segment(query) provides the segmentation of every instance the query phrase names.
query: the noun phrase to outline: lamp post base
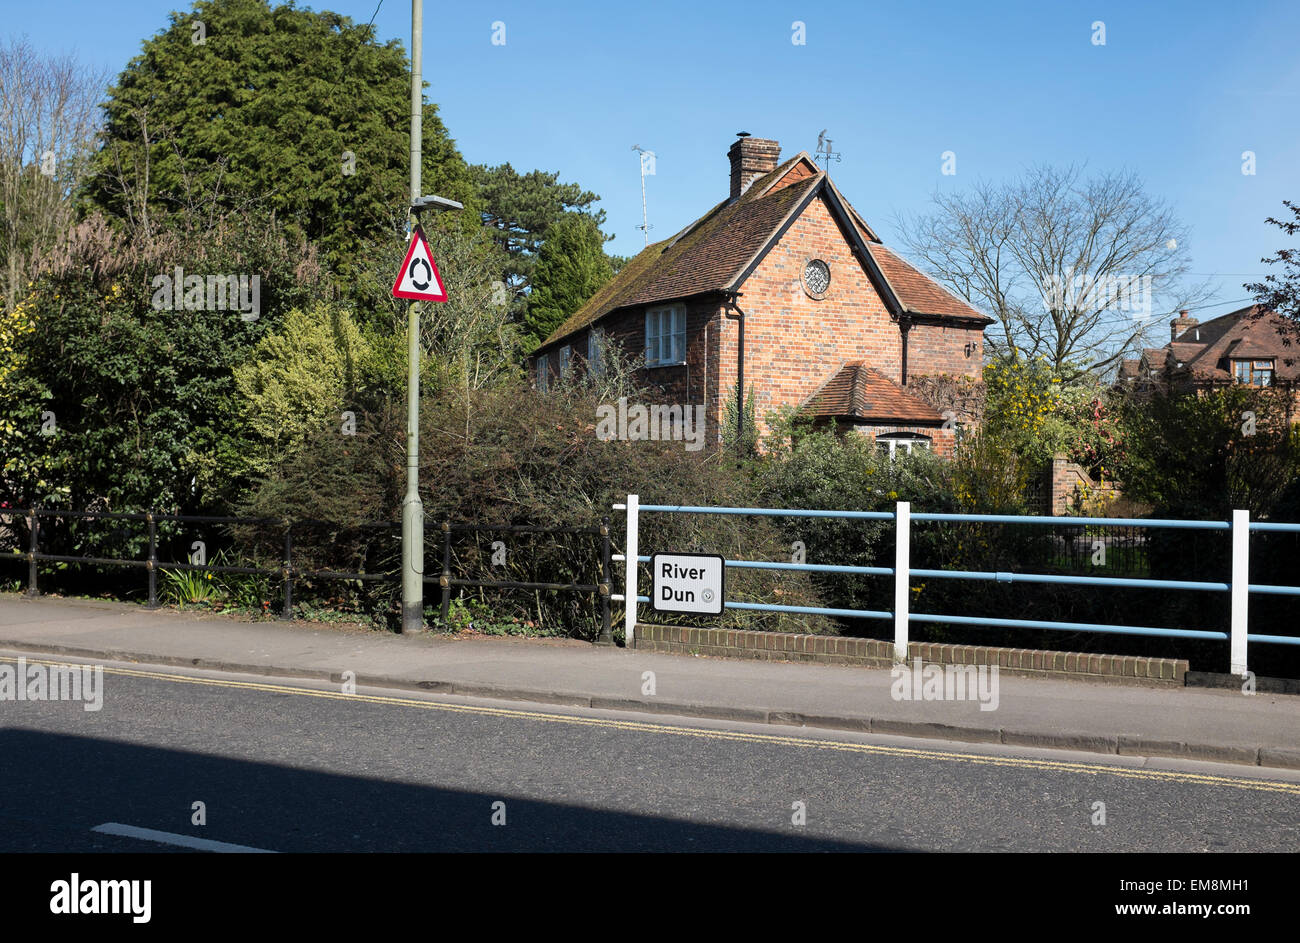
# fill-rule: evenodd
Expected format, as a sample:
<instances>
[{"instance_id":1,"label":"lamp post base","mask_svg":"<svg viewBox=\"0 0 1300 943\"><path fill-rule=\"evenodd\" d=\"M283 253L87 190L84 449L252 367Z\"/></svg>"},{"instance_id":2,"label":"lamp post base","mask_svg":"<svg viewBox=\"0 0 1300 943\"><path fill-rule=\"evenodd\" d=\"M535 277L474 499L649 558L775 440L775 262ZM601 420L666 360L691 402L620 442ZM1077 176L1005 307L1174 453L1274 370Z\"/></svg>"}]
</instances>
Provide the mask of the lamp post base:
<instances>
[{"instance_id":1,"label":"lamp post base","mask_svg":"<svg viewBox=\"0 0 1300 943\"><path fill-rule=\"evenodd\" d=\"M423 602L423 508L418 496L411 496L404 501L402 507L403 556L402 579L402 634L416 634L424 631Z\"/></svg>"}]
</instances>

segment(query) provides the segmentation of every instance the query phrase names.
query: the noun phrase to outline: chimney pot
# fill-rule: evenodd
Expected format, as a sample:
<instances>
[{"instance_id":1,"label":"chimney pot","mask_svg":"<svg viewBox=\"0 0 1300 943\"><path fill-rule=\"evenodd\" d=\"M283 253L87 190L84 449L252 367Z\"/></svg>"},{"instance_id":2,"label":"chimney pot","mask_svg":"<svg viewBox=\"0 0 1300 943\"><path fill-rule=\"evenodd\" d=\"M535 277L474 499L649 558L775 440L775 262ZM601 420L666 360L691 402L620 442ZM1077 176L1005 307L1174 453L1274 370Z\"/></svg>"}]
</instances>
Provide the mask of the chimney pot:
<instances>
[{"instance_id":1,"label":"chimney pot","mask_svg":"<svg viewBox=\"0 0 1300 943\"><path fill-rule=\"evenodd\" d=\"M730 197L734 200L747 190L754 180L776 169L780 156L780 146L778 141L753 137L747 132L740 132L728 151L730 163Z\"/></svg>"}]
</instances>

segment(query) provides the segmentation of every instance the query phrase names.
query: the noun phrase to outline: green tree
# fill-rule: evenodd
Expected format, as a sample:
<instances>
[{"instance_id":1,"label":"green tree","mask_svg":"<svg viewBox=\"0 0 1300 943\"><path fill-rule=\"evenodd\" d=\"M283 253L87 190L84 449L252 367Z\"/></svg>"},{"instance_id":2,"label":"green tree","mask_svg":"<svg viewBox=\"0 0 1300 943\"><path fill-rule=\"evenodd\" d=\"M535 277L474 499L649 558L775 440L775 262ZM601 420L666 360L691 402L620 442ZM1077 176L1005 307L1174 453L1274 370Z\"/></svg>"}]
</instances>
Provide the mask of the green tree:
<instances>
[{"instance_id":1,"label":"green tree","mask_svg":"<svg viewBox=\"0 0 1300 943\"><path fill-rule=\"evenodd\" d=\"M254 203L283 220L290 235L318 243L327 266L343 272L362 241L403 226L409 177L409 65L398 43L375 44L373 27L354 25L349 17L253 0L200 0L190 13L172 13L169 27L144 43L143 52L129 63L108 95L104 141L86 191L89 201L148 236L156 230L158 218L178 212L217 214ZM475 206L471 176L432 104L425 104L423 119L423 180L425 189Z\"/></svg>"},{"instance_id":2,"label":"green tree","mask_svg":"<svg viewBox=\"0 0 1300 943\"><path fill-rule=\"evenodd\" d=\"M522 320L527 301L527 295L534 283L534 273L540 249L549 229L569 213L579 213L589 216L598 228L605 221L604 211L591 209L600 197L574 183L559 183L558 172L532 171L521 175L508 163L493 167L477 165L472 170L482 204L481 221L490 229L499 248L505 253L504 280L512 317Z\"/></svg>"},{"instance_id":3,"label":"green tree","mask_svg":"<svg viewBox=\"0 0 1300 943\"><path fill-rule=\"evenodd\" d=\"M49 272L37 282L24 308L38 329L19 335L8 359L13 368L0 391L8 423L0 425L0 455L5 455L5 472L0 477L0 497L19 507L39 503L83 509L178 508L189 511L220 509L244 484L228 474L248 449L250 433L234 396L233 370L247 360L263 336L278 329L284 310L303 305L319 288L319 270L310 265L311 250L285 239L276 224L246 216L233 225L220 220L201 242L186 232L163 232L147 244L128 241L96 217L74 228L51 256ZM236 310L188 310L158 303L159 279L173 274L176 265L189 272L259 273L260 311L249 319Z\"/></svg>"},{"instance_id":4,"label":"green tree","mask_svg":"<svg viewBox=\"0 0 1300 943\"><path fill-rule=\"evenodd\" d=\"M1119 470L1126 496L1154 505L1156 516L1224 520L1232 509L1247 508L1255 518L1272 514L1300 471L1300 439L1288 390L1235 385L1199 394L1158 393L1150 397L1134 398L1123 411L1129 452Z\"/></svg>"},{"instance_id":5,"label":"green tree","mask_svg":"<svg viewBox=\"0 0 1300 943\"><path fill-rule=\"evenodd\" d=\"M530 350L539 345L614 275L609 257L603 251L604 236L593 218L584 214L567 213L547 230L545 240L538 254L525 319L525 324Z\"/></svg>"}]
</instances>

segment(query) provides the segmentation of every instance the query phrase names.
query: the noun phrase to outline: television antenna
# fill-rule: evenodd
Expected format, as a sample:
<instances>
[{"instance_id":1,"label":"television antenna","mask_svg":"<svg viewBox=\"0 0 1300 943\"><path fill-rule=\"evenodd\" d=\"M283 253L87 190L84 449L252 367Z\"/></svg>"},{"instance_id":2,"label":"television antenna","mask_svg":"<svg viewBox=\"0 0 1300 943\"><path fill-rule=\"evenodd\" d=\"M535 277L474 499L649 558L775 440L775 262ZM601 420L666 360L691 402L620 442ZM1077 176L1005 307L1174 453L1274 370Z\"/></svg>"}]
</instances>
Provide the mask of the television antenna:
<instances>
[{"instance_id":1,"label":"television antenna","mask_svg":"<svg viewBox=\"0 0 1300 943\"><path fill-rule=\"evenodd\" d=\"M648 232L653 226L648 223L647 212L645 183L647 159L645 155L650 154L650 160L653 164L655 156L653 151L649 151L637 145L633 145L631 149L638 152L639 156L643 213L643 224L638 228L643 231L645 239L645 245L648 246Z\"/></svg>"}]
</instances>

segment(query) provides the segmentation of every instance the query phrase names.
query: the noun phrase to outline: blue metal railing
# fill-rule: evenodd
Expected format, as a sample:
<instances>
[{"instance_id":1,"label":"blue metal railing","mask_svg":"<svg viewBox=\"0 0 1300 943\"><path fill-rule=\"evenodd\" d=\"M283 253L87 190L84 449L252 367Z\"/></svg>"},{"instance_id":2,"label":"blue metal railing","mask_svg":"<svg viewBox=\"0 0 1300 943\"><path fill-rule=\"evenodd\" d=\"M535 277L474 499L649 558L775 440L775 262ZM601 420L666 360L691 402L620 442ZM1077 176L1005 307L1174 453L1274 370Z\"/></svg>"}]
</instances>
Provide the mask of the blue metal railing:
<instances>
[{"instance_id":1,"label":"blue metal railing","mask_svg":"<svg viewBox=\"0 0 1300 943\"><path fill-rule=\"evenodd\" d=\"M1245 675L1247 643L1300 645L1300 637L1248 633L1248 594L1300 596L1300 586L1249 583L1249 534L1259 532L1300 533L1300 523L1250 522L1246 511L1235 511L1230 521L1120 518L1071 518L992 514L912 513L907 502L899 502L894 511L850 511L639 504L638 496L629 494L627 503L613 506L628 513L628 555L614 557L626 563L628 595L636 601L627 608L626 630L629 641L634 635L637 604L650 599L636 594L636 565L652 558L637 553L640 512L893 521L896 529L894 567L878 567L743 560L724 560L728 568L894 577L895 605L893 611L863 610L754 603L725 602L726 608L840 617L895 620L895 655L906 658L908 621L1091 632L1139 636L1230 641L1230 671ZM1162 580L1158 579L914 568L910 566L910 521L1048 525L1084 528L1132 527L1231 532L1233 540L1232 581ZM1231 624L1228 630L1180 628L1084 623L911 612L907 593L911 578L1176 590L1231 593Z\"/></svg>"}]
</instances>

